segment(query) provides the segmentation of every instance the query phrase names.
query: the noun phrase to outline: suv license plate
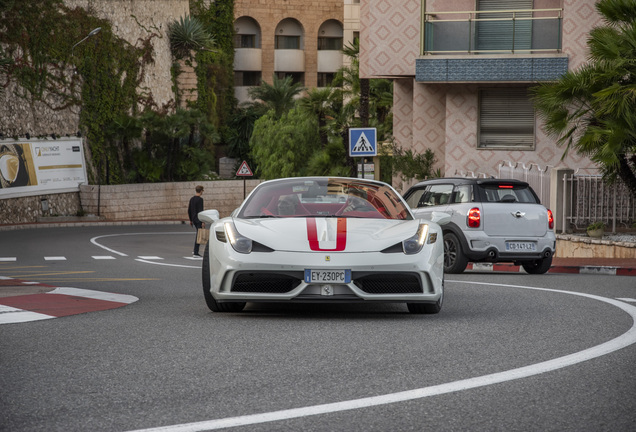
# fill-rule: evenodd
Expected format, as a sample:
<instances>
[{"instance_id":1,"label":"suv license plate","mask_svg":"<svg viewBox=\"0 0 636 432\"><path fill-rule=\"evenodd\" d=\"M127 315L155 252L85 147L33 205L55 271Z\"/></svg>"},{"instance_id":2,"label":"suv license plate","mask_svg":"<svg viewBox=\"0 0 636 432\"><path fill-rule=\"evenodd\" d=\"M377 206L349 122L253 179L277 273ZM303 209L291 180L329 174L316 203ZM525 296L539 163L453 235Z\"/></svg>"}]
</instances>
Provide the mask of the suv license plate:
<instances>
[{"instance_id":1,"label":"suv license plate","mask_svg":"<svg viewBox=\"0 0 636 432\"><path fill-rule=\"evenodd\" d=\"M335 270L309 269L305 269L304 278L306 283L351 283L351 270L348 269L344 270Z\"/></svg>"},{"instance_id":2,"label":"suv license plate","mask_svg":"<svg viewBox=\"0 0 636 432\"><path fill-rule=\"evenodd\" d=\"M508 251L536 251L536 244L533 242L506 242L505 244L507 252Z\"/></svg>"}]
</instances>

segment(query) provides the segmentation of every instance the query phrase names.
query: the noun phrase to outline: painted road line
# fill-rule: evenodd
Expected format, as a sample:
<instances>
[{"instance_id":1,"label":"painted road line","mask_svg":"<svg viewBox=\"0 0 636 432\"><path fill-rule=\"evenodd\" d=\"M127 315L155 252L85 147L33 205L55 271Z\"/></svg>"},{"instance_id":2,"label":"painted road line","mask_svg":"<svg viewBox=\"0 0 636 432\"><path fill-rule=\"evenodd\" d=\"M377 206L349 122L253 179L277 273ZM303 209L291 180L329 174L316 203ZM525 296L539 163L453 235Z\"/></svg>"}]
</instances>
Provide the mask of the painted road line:
<instances>
[{"instance_id":1,"label":"painted road line","mask_svg":"<svg viewBox=\"0 0 636 432\"><path fill-rule=\"evenodd\" d=\"M18 259L15 257L0 257L0 262L14 262Z\"/></svg>"},{"instance_id":2,"label":"painted road line","mask_svg":"<svg viewBox=\"0 0 636 432\"><path fill-rule=\"evenodd\" d=\"M120 303L130 304L135 302L139 299L131 295L122 294L90 290L68 287L59 287L46 294L60 294L87 298Z\"/></svg>"},{"instance_id":3,"label":"painted road line","mask_svg":"<svg viewBox=\"0 0 636 432\"><path fill-rule=\"evenodd\" d=\"M110 256L92 256L93 259L98 260L105 260L116 259L116 257Z\"/></svg>"},{"instance_id":4,"label":"painted road line","mask_svg":"<svg viewBox=\"0 0 636 432\"><path fill-rule=\"evenodd\" d=\"M158 262L149 260L139 259L135 259L135 261L151 264L166 266L175 267L187 268L191 268L201 270L201 266L192 266L175 264L171 264Z\"/></svg>"},{"instance_id":5,"label":"painted road line","mask_svg":"<svg viewBox=\"0 0 636 432\"><path fill-rule=\"evenodd\" d=\"M630 315L632 319L632 327L621 335L604 343L572 354L514 369L437 385L394 393L332 403L280 410L276 411L189 423L136 430L135 432L196 432L259 424L352 410L409 401L477 388L529 377L557 370L606 355L636 343L636 307L608 298L589 294L536 287L463 281L447 281L447 282L484 285L531 290L579 296L613 305Z\"/></svg>"},{"instance_id":6,"label":"painted road line","mask_svg":"<svg viewBox=\"0 0 636 432\"><path fill-rule=\"evenodd\" d=\"M138 256L139 259L144 260L163 260L164 258L156 256Z\"/></svg>"},{"instance_id":7,"label":"painted road line","mask_svg":"<svg viewBox=\"0 0 636 432\"><path fill-rule=\"evenodd\" d=\"M632 298L618 298L616 299L622 301L627 302L636 302L636 299Z\"/></svg>"},{"instance_id":8,"label":"painted road line","mask_svg":"<svg viewBox=\"0 0 636 432\"><path fill-rule=\"evenodd\" d=\"M110 252L124 257L129 256L126 254L107 247L99 243L98 240L103 238L124 236L139 235L184 235L182 234L192 235L192 232L169 232L165 233L159 232L152 232L148 233L128 233L112 234L100 236L95 237L90 240L90 242L99 247Z\"/></svg>"},{"instance_id":9,"label":"painted road line","mask_svg":"<svg viewBox=\"0 0 636 432\"><path fill-rule=\"evenodd\" d=\"M50 257L45 256L44 259L46 261L61 261L66 260L66 257L62 256L48 256Z\"/></svg>"}]
</instances>

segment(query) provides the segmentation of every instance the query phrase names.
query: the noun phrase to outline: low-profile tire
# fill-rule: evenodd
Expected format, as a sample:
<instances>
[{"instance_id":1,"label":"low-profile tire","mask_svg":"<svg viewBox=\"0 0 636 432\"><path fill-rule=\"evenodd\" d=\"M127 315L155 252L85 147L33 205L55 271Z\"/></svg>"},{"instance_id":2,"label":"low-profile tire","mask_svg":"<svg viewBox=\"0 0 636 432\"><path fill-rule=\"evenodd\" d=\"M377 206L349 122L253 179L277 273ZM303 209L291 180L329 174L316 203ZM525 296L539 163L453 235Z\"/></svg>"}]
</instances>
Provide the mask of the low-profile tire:
<instances>
[{"instance_id":1,"label":"low-profile tire","mask_svg":"<svg viewBox=\"0 0 636 432\"><path fill-rule=\"evenodd\" d=\"M527 273L532 274L543 274L547 272L550 268L552 264L552 257L540 259L524 262L521 264L523 268Z\"/></svg>"},{"instance_id":2,"label":"low-profile tire","mask_svg":"<svg viewBox=\"0 0 636 432\"><path fill-rule=\"evenodd\" d=\"M463 254L461 243L457 236L453 232L444 233L444 272L451 274L458 274L463 272L466 268L468 264L468 258Z\"/></svg>"},{"instance_id":3,"label":"low-profile tire","mask_svg":"<svg viewBox=\"0 0 636 432\"><path fill-rule=\"evenodd\" d=\"M213 297L210 291L211 284L210 283L209 245L208 242L205 247L203 259L202 272L202 282L204 297L207 305L210 310L214 312L239 312L243 310L245 306L246 302L217 303Z\"/></svg>"},{"instance_id":4,"label":"low-profile tire","mask_svg":"<svg viewBox=\"0 0 636 432\"><path fill-rule=\"evenodd\" d=\"M410 313L415 314L436 314L440 312L442 308L443 301L444 295L444 285L442 281L442 293L438 301L434 303L407 303L407 307Z\"/></svg>"}]
</instances>

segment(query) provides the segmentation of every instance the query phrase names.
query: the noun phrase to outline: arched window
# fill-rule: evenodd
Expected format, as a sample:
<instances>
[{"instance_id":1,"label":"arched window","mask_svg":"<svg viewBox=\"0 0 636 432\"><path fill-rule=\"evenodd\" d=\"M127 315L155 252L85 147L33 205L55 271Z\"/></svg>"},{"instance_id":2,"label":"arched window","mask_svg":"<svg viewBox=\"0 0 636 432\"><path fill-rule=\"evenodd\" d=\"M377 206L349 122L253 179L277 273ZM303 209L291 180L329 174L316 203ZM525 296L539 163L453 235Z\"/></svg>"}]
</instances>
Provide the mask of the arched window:
<instances>
[{"instance_id":1,"label":"arched window","mask_svg":"<svg viewBox=\"0 0 636 432\"><path fill-rule=\"evenodd\" d=\"M237 19L234 24L235 33L234 40L234 49L249 48L261 48L261 34L260 27L256 21L253 18L244 16Z\"/></svg>"},{"instance_id":2,"label":"arched window","mask_svg":"<svg viewBox=\"0 0 636 432\"><path fill-rule=\"evenodd\" d=\"M343 27L341 23L335 20L328 20L321 25L319 29L317 50L330 50L341 51L343 48Z\"/></svg>"}]
</instances>

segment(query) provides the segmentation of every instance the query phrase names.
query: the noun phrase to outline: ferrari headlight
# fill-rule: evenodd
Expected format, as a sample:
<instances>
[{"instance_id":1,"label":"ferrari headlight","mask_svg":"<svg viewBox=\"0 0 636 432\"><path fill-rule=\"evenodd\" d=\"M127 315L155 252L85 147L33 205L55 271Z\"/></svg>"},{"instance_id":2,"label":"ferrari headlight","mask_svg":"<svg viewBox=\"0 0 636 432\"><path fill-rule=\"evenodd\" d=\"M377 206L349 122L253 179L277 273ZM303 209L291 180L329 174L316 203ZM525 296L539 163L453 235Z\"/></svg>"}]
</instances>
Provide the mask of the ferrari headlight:
<instances>
[{"instance_id":1,"label":"ferrari headlight","mask_svg":"<svg viewBox=\"0 0 636 432\"><path fill-rule=\"evenodd\" d=\"M237 231L233 223L227 221L224 225L228 240L236 252L247 254L251 253L253 244L251 239L243 236Z\"/></svg>"},{"instance_id":2,"label":"ferrari headlight","mask_svg":"<svg viewBox=\"0 0 636 432\"><path fill-rule=\"evenodd\" d=\"M407 239L402 242L403 248L404 253L408 255L415 254L420 252L426 239L428 232L429 228L428 224L420 224L416 233L413 237Z\"/></svg>"}]
</instances>

